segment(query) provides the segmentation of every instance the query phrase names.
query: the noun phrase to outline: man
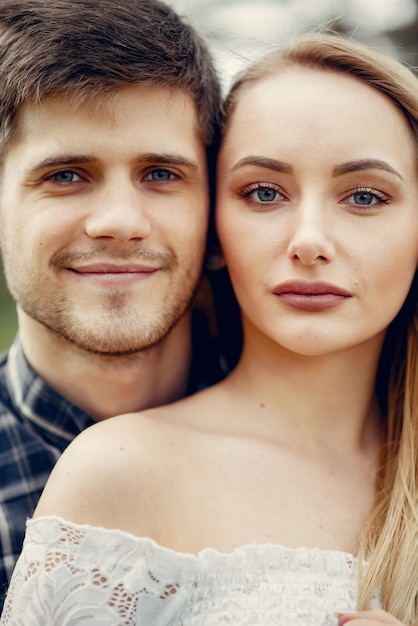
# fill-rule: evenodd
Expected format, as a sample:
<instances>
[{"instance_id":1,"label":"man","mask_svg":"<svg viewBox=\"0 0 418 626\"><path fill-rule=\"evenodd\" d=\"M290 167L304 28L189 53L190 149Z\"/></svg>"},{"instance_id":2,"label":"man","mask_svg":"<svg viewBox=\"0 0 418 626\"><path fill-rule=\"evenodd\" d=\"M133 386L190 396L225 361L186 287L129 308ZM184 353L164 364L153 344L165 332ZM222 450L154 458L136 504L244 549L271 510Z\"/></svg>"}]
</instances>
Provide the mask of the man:
<instances>
[{"instance_id":1,"label":"man","mask_svg":"<svg viewBox=\"0 0 418 626\"><path fill-rule=\"evenodd\" d=\"M207 156L215 137L220 106L219 85L205 44L173 11L157 0L3 0L0 5L0 147L1 151L0 238L6 281L17 304L20 335L0 365L0 456L1 472L0 535L1 540L0 591L2 596L21 548L26 518L31 515L54 462L73 437L96 420L173 401L196 388L204 373L192 359L192 316L189 308L199 281L206 242L209 207ZM211 383L220 375L215 369L204 380ZM209 355L204 353L205 364L210 371Z\"/></svg>"}]
</instances>

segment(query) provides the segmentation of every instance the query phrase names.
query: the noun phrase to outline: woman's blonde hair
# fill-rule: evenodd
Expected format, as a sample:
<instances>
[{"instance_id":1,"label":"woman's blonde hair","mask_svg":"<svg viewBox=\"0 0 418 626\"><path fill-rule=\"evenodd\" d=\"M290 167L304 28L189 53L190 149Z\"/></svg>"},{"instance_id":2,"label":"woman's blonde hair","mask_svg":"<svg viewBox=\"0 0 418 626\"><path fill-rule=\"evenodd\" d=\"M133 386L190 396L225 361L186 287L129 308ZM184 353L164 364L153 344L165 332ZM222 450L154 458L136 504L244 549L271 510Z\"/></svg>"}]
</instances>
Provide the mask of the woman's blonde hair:
<instances>
[{"instance_id":1,"label":"woman's blonde hair","mask_svg":"<svg viewBox=\"0 0 418 626\"><path fill-rule=\"evenodd\" d=\"M382 462L378 473L376 505L361 542L359 558L370 562L365 573L359 572L358 609L371 608L374 597L379 596L384 609L406 624L418 625L418 328L417 297L418 283L416 275L405 303L398 315L389 327L381 357L377 381L377 391L386 421L386 444L382 452ZM331 34L316 33L297 38L288 45L270 53L243 73L233 86L226 101L224 119L224 133L226 131L240 94L247 86L294 66L345 73L355 76L387 96L403 113L410 129L418 161L418 77L400 62L373 48L347 38Z\"/></svg>"}]
</instances>

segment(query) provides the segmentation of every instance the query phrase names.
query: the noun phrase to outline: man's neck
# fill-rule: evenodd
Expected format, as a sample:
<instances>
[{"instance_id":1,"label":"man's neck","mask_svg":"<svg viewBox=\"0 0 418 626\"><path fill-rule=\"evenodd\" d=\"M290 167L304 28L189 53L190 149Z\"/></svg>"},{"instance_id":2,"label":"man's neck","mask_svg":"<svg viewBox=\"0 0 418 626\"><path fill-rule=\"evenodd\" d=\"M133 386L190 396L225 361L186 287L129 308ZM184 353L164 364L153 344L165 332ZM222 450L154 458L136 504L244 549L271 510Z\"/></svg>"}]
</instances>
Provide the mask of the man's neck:
<instances>
[{"instance_id":1,"label":"man's neck","mask_svg":"<svg viewBox=\"0 0 418 626\"><path fill-rule=\"evenodd\" d=\"M46 383L71 402L88 413L97 421L119 414L142 410L174 401L182 397L186 393L192 354L191 315L189 311L180 321L165 339L155 347L143 352L128 356L108 357L87 353L64 339L59 337L37 322L25 315L19 316L23 349L30 364Z\"/></svg>"}]
</instances>

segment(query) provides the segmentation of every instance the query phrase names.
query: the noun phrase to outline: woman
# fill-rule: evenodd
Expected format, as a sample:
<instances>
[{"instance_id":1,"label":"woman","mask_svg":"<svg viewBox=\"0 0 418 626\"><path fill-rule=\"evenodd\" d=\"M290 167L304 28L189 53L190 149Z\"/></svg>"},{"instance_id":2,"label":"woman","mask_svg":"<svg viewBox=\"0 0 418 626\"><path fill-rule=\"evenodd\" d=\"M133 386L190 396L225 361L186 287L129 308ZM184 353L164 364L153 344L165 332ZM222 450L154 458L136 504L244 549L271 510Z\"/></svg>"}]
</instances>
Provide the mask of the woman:
<instances>
[{"instance_id":1,"label":"woman","mask_svg":"<svg viewBox=\"0 0 418 626\"><path fill-rule=\"evenodd\" d=\"M386 56L354 42L316 34L293 43L288 49L275 52L249 70L233 87L226 106L225 130L219 156L217 226L223 256L242 312L243 349L236 368L224 382L176 404L134 415L121 416L92 427L73 442L56 466L28 530L24 550L16 568L1 624L206 624L317 626L351 624L355 626L418 624L418 407L416 270L418 259L418 81L408 70Z\"/></svg>"}]
</instances>

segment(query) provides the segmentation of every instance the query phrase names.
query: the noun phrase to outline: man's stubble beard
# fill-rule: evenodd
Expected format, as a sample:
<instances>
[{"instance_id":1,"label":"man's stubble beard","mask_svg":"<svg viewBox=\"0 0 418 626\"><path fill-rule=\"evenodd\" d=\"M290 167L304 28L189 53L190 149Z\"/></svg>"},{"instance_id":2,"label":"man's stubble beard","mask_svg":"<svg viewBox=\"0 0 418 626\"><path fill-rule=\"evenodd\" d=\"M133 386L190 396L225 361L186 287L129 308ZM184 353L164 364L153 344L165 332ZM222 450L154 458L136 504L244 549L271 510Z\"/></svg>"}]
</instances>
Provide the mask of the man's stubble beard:
<instances>
[{"instance_id":1,"label":"man's stubble beard","mask_svg":"<svg viewBox=\"0 0 418 626\"><path fill-rule=\"evenodd\" d=\"M83 351L94 355L113 357L127 356L148 351L160 344L174 328L190 307L198 285L199 273L189 268L174 280L170 280L159 303L153 311L141 316L141 301L136 308L133 302L127 304L128 296L116 289L109 293L105 304L95 317L86 322L73 308L64 295L54 294L54 300L39 294L43 280L39 276L29 284L25 284L18 272L8 280L9 288L16 302L27 315L42 325L58 337L72 344Z\"/></svg>"},{"instance_id":2,"label":"man's stubble beard","mask_svg":"<svg viewBox=\"0 0 418 626\"><path fill-rule=\"evenodd\" d=\"M137 316L132 314L132 304L127 314L123 302L126 298L120 294L113 294L110 298L105 311L98 315L96 319L87 323L77 317L63 301L55 302L53 307L43 308L32 304L26 299L19 303L24 312L58 336L86 352L100 356L116 357L127 356L148 351L157 346L165 339L190 307L190 303L198 286L191 291L187 292L181 300L156 310L145 322L141 317L141 309L139 305Z\"/></svg>"}]
</instances>

